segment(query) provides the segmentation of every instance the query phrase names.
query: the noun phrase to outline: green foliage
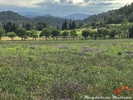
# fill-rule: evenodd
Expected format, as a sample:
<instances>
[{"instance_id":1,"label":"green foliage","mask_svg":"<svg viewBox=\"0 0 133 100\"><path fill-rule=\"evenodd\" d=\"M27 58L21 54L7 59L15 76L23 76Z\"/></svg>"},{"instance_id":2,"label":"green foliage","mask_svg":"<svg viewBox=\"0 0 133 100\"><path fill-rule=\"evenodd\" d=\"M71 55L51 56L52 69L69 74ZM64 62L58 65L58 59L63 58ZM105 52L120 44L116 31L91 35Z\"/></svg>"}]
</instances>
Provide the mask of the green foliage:
<instances>
[{"instance_id":1,"label":"green foliage","mask_svg":"<svg viewBox=\"0 0 133 100\"><path fill-rule=\"evenodd\" d=\"M8 31L7 36L11 38L11 40L15 39L13 38L16 37L16 34L13 32L9 32Z\"/></svg>"},{"instance_id":2,"label":"green foliage","mask_svg":"<svg viewBox=\"0 0 133 100\"><path fill-rule=\"evenodd\" d=\"M109 36L110 38L114 38L116 34L115 32L117 31L114 29L113 29L109 31Z\"/></svg>"},{"instance_id":3,"label":"green foliage","mask_svg":"<svg viewBox=\"0 0 133 100\"><path fill-rule=\"evenodd\" d=\"M10 22L6 22L8 23L4 23L4 30L7 32L5 33L10 32L15 32L17 28L15 24L16 23Z\"/></svg>"},{"instance_id":4,"label":"green foliage","mask_svg":"<svg viewBox=\"0 0 133 100\"><path fill-rule=\"evenodd\" d=\"M36 26L37 30L41 31L42 29L47 27L48 24L45 22L38 22Z\"/></svg>"},{"instance_id":5,"label":"green foliage","mask_svg":"<svg viewBox=\"0 0 133 100\"><path fill-rule=\"evenodd\" d=\"M17 25L21 24L22 26L24 22L28 23L27 22L31 23L31 20L30 19L20 15L17 13L10 11L4 11L0 12L0 21L1 23L10 22L11 21Z\"/></svg>"},{"instance_id":6,"label":"green foliage","mask_svg":"<svg viewBox=\"0 0 133 100\"><path fill-rule=\"evenodd\" d=\"M0 30L0 41L5 32L1 27Z\"/></svg>"},{"instance_id":7,"label":"green foliage","mask_svg":"<svg viewBox=\"0 0 133 100\"><path fill-rule=\"evenodd\" d=\"M71 30L72 30L76 28L76 22L73 20L74 21L70 21L69 28Z\"/></svg>"},{"instance_id":8,"label":"green foliage","mask_svg":"<svg viewBox=\"0 0 133 100\"><path fill-rule=\"evenodd\" d=\"M95 40L96 40L98 36L98 32L94 31L96 32L92 32L93 35Z\"/></svg>"},{"instance_id":9,"label":"green foliage","mask_svg":"<svg viewBox=\"0 0 133 100\"><path fill-rule=\"evenodd\" d=\"M65 31L62 33L63 39L67 39L67 38L69 34L69 32L67 31Z\"/></svg>"},{"instance_id":10,"label":"green foliage","mask_svg":"<svg viewBox=\"0 0 133 100\"><path fill-rule=\"evenodd\" d=\"M82 33L82 35L85 39L86 40L89 35L90 34L88 30L83 30Z\"/></svg>"},{"instance_id":11,"label":"green foliage","mask_svg":"<svg viewBox=\"0 0 133 100\"><path fill-rule=\"evenodd\" d=\"M26 23L28 24L24 25L24 28L27 30L31 30L32 29L32 25L30 23Z\"/></svg>"},{"instance_id":12,"label":"green foliage","mask_svg":"<svg viewBox=\"0 0 133 100\"><path fill-rule=\"evenodd\" d=\"M75 20L71 20L69 21L65 20L62 24L61 28L62 26L62 30L69 30L67 29L71 30L76 29L76 21Z\"/></svg>"},{"instance_id":13,"label":"green foliage","mask_svg":"<svg viewBox=\"0 0 133 100\"><path fill-rule=\"evenodd\" d=\"M28 32L23 28L18 28L16 32L17 36L21 38L22 40L26 40L28 36Z\"/></svg>"},{"instance_id":14,"label":"green foliage","mask_svg":"<svg viewBox=\"0 0 133 100\"><path fill-rule=\"evenodd\" d=\"M66 30L70 28L69 27L66 19L63 24L62 22L62 30Z\"/></svg>"},{"instance_id":15,"label":"green foliage","mask_svg":"<svg viewBox=\"0 0 133 100\"><path fill-rule=\"evenodd\" d=\"M40 37L45 36L46 37L46 41L47 39L51 34L51 30L47 28L44 28L40 34Z\"/></svg>"},{"instance_id":16,"label":"green foliage","mask_svg":"<svg viewBox=\"0 0 133 100\"><path fill-rule=\"evenodd\" d=\"M31 30L29 33L29 37L32 37L34 41L35 40L36 40L37 37L38 39L38 34L37 30Z\"/></svg>"},{"instance_id":17,"label":"green foliage","mask_svg":"<svg viewBox=\"0 0 133 100\"><path fill-rule=\"evenodd\" d=\"M107 15L106 15L104 19L106 23L110 24L115 23L120 23L124 20L126 19L127 20L131 22L133 22L133 12L132 14L133 10L133 3L130 5L124 5L126 6L119 8L121 9L110 11L111 12Z\"/></svg>"},{"instance_id":18,"label":"green foliage","mask_svg":"<svg viewBox=\"0 0 133 100\"><path fill-rule=\"evenodd\" d=\"M129 38L133 38L133 25L129 30Z\"/></svg>"},{"instance_id":19,"label":"green foliage","mask_svg":"<svg viewBox=\"0 0 133 100\"><path fill-rule=\"evenodd\" d=\"M105 16L109 14L109 12L103 12L105 13L96 14L98 15L93 15L89 17L84 19L83 22L86 23L91 23L96 21L100 21L104 19Z\"/></svg>"},{"instance_id":20,"label":"green foliage","mask_svg":"<svg viewBox=\"0 0 133 100\"><path fill-rule=\"evenodd\" d=\"M51 33L54 41L55 38L55 36L57 40L59 35L60 35L60 31L58 29L54 29Z\"/></svg>"},{"instance_id":21,"label":"green foliage","mask_svg":"<svg viewBox=\"0 0 133 100\"><path fill-rule=\"evenodd\" d=\"M98 36L102 38L102 36L105 40L106 38L106 36L109 35L109 29L106 29L102 28L97 30L98 34ZM110 34L112 34L111 32Z\"/></svg>"},{"instance_id":22,"label":"green foliage","mask_svg":"<svg viewBox=\"0 0 133 100\"><path fill-rule=\"evenodd\" d=\"M119 29L114 28L110 30L109 33L109 37L111 38L115 38L116 35L119 35L120 31Z\"/></svg>"},{"instance_id":23,"label":"green foliage","mask_svg":"<svg viewBox=\"0 0 133 100\"><path fill-rule=\"evenodd\" d=\"M74 39L77 35L77 34L76 30L72 30L70 33L70 34L73 38Z\"/></svg>"}]
</instances>

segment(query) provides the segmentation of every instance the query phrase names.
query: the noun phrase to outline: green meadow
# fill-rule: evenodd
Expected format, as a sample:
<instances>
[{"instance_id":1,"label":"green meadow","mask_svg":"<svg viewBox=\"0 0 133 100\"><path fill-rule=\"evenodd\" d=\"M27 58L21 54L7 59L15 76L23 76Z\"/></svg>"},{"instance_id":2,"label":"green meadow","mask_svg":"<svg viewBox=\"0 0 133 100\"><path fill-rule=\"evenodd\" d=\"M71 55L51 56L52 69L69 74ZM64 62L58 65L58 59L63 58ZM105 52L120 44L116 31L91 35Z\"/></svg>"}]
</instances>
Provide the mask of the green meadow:
<instances>
[{"instance_id":1,"label":"green meadow","mask_svg":"<svg viewBox=\"0 0 133 100\"><path fill-rule=\"evenodd\" d=\"M133 52L133 39L109 39L107 40L55 40L57 41L52 40L44 41L46 40L38 41L40 40L34 41L29 40L25 41L0 41L0 100L52 100L50 99L59 100L84 100L88 97L97 97L95 96L104 97L108 97L112 98L113 96L117 96L132 97L133 95ZM126 87L125 89L121 89L122 86ZM119 93L115 90L120 90Z\"/></svg>"}]
</instances>

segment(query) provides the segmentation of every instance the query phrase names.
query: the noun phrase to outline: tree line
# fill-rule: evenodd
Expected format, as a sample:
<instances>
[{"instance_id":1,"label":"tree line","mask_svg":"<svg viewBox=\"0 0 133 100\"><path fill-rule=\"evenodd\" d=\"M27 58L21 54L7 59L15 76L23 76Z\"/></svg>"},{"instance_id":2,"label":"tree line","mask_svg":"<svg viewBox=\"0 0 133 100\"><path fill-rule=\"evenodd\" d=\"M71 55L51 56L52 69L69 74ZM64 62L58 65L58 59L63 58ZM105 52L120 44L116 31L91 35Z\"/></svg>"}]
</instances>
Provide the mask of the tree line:
<instances>
[{"instance_id":1,"label":"tree line","mask_svg":"<svg viewBox=\"0 0 133 100\"><path fill-rule=\"evenodd\" d=\"M2 37L3 35L4 37L5 33L6 33L6 37L7 36L11 38L11 40L15 39L13 38L17 36L21 38L21 40L27 40L29 36L30 37L34 39L32 40L36 40L36 38L41 37L45 37L46 39L46 40L50 37L54 38L52 39L54 40L58 40L59 37L61 37L65 40L67 40L68 36L71 36L74 40L78 35L76 30L67 31L69 30L67 30L61 31L56 28L53 28L49 27L47 28L43 28L41 32L39 34L39 31L35 29L32 29L29 31L24 28L17 28L15 32L7 32L7 34L5 31L4 29L0 28L0 40ZM121 29L117 27L118 28L113 28L109 29L105 28L97 29L96 31L88 30L83 30L81 34L84 38L85 39L87 39L89 35L89 37L96 40L98 38L104 38L102 39L111 38L115 38L116 34L119 38L133 38L133 26L126 31L126 32L121 30Z\"/></svg>"},{"instance_id":2,"label":"tree line","mask_svg":"<svg viewBox=\"0 0 133 100\"><path fill-rule=\"evenodd\" d=\"M33 38L33 40L36 40L36 38L43 37L47 38L46 39L46 40L50 37L52 37L54 41L55 39L58 40L58 37L62 37L62 38L67 40L67 37L70 36L74 39L77 35L77 34L76 30L70 30L72 31L65 30L62 32L56 28L52 27L47 27L42 29L42 31L38 31L37 29L26 30L25 28L21 27L19 29L18 27L15 31L14 33L14 31L6 32L4 29L0 28L0 40L3 36L7 36L11 38L12 41L16 36L17 36L21 38L21 40L26 40L30 37L31 38Z\"/></svg>"},{"instance_id":3,"label":"tree line","mask_svg":"<svg viewBox=\"0 0 133 100\"><path fill-rule=\"evenodd\" d=\"M86 40L89 35L91 38L97 39L99 36L99 38L103 38L106 39L106 37L113 38L115 38L116 34L119 38L133 38L133 27L131 23L128 23L130 22L126 19L123 19L122 23L121 21L121 24L109 26L106 26L102 25L105 27L103 27L98 28L97 26L96 31L86 30L85 29L82 33L82 35Z\"/></svg>"},{"instance_id":4,"label":"tree line","mask_svg":"<svg viewBox=\"0 0 133 100\"><path fill-rule=\"evenodd\" d=\"M114 28L113 29L109 29L103 28L99 29L96 31L86 30L82 31L82 35L86 40L89 35L91 38L96 40L97 38L101 38L106 39L107 37L112 39L115 38L116 35L118 38L133 38L133 27L131 28L126 32L123 32L122 30Z\"/></svg>"},{"instance_id":5,"label":"tree line","mask_svg":"<svg viewBox=\"0 0 133 100\"><path fill-rule=\"evenodd\" d=\"M39 22L35 25L34 26L28 23L24 25L17 26L15 23L11 22L4 23L3 28L0 29L0 39L1 39L3 35L10 37L13 40L14 37L16 36L20 37L22 40L26 40L28 37L32 37L35 41L37 37L46 37L46 41L50 36L51 38L52 36L53 40L58 40L58 37L62 37L63 39L67 39L70 35L73 39L78 36L76 29L76 25L74 20L70 20L70 22L64 21L62 24L61 29L57 27L57 28L51 26L44 22ZM107 37L111 38L115 38L116 34L119 38L133 38L133 27L130 26L132 26L127 19L123 19L122 23L120 25L116 25L108 27L104 27L96 28L95 31L89 28L89 30L83 30L81 33L81 34L86 40L89 35L92 38L96 39L98 38L102 38L106 39ZM101 23L101 25L102 25L104 26L105 25Z\"/></svg>"}]
</instances>

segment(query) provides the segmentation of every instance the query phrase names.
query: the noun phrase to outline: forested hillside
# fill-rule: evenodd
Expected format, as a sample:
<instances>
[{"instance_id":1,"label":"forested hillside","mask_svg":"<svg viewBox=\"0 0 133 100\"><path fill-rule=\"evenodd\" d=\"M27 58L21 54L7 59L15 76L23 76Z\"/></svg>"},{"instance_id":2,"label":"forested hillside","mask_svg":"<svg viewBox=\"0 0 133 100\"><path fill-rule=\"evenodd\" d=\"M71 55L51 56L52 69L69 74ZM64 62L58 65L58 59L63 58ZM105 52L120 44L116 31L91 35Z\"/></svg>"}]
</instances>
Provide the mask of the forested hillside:
<instances>
[{"instance_id":1,"label":"forested hillside","mask_svg":"<svg viewBox=\"0 0 133 100\"><path fill-rule=\"evenodd\" d=\"M65 20L65 19L51 16L38 16L40 17L36 17L31 19L34 23L39 22L45 21L46 22L51 25L56 26L60 26Z\"/></svg>"},{"instance_id":2,"label":"forested hillside","mask_svg":"<svg viewBox=\"0 0 133 100\"><path fill-rule=\"evenodd\" d=\"M3 23L11 21L12 22L16 24L21 24L22 25L27 23L34 24L34 25L38 23L39 22L45 22L49 24L54 26L58 26L62 24L65 20L66 19L60 18L49 16L44 16L32 18L28 18L20 15L17 13L10 11L3 11L1 12L0 13L0 25L4 24Z\"/></svg>"},{"instance_id":3,"label":"forested hillside","mask_svg":"<svg viewBox=\"0 0 133 100\"><path fill-rule=\"evenodd\" d=\"M120 9L115 10L111 10L107 12L102 13L95 15L93 15L83 20L83 21L85 24L89 22L94 22L103 21L107 24L117 24L122 22L124 18L125 20L126 18L129 22L133 22L133 3L130 5L125 5L125 6L120 8Z\"/></svg>"},{"instance_id":4,"label":"forested hillside","mask_svg":"<svg viewBox=\"0 0 133 100\"><path fill-rule=\"evenodd\" d=\"M105 13L96 14L98 15L93 15L89 17L84 19L83 22L86 23L91 22L95 22L99 21L104 20L104 17L108 14L110 13L108 12L103 12Z\"/></svg>"},{"instance_id":5,"label":"forested hillside","mask_svg":"<svg viewBox=\"0 0 133 100\"><path fill-rule=\"evenodd\" d=\"M117 23L115 24L120 23L124 20L122 19L126 19L130 22L133 22L133 3L130 5L124 5L126 6L119 8L121 9L111 11L109 14L104 17L105 24L106 23L108 24Z\"/></svg>"},{"instance_id":6,"label":"forested hillside","mask_svg":"<svg viewBox=\"0 0 133 100\"><path fill-rule=\"evenodd\" d=\"M9 21L13 22L17 24L21 24L25 22L30 23L31 23L31 19L29 18L27 18L16 13L11 11L4 11L0 12L0 23L2 24Z\"/></svg>"}]
</instances>

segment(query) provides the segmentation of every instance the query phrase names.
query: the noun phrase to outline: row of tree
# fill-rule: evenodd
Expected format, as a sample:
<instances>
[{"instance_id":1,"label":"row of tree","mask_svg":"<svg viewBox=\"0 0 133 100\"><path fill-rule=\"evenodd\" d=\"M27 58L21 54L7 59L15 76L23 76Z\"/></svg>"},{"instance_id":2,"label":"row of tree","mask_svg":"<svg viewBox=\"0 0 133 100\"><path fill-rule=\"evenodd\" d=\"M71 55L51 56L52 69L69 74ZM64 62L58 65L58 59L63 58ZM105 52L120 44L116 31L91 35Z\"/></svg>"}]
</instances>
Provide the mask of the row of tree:
<instances>
[{"instance_id":1,"label":"row of tree","mask_svg":"<svg viewBox=\"0 0 133 100\"><path fill-rule=\"evenodd\" d=\"M133 38L133 25L130 29L125 31L124 29L124 31L118 28L114 28L110 29L105 28L97 29L97 31L86 30L82 31L82 35L86 40L89 35L91 38L97 39L99 37L100 38L104 38L105 40L107 36L110 38L115 38L116 34L119 38Z\"/></svg>"},{"instance_id":2,"label":"row of tree","mask_svg":"<svg viewBox=\"0 0 133 100\"><path fill-rule=\"evenodd\" d=\"M47 24L49 23L43 22L39 22L35 25L33 25L29 23L24 24L22 25L18 25L12 22L6 22L8 23L4 23L3 26L3 27L7 34L7 32L16 32L17 28L22 27L26 29L26 30L37 29L38 31L42 31L42 29L50 26L51 28L51 26ZM62 24L62 26L61 27L57 27L57 29L62 30L69 30L67 29L72 30L76 28L76 24L74 20L70 20L70 22L66 22L68 21L66 19Z\"/></svg>"},{"instance_id":3,"label":"row of tree","mask_svg":"<svg viewBox=\"0 0 133 100\"><path fill-rule=\"evenodd\" d=\"M39 22L35 25L33 25L29 23L24 24L22 25L18 25L12 22L6 22L8 23L4 23L3 26L4 29L6 33L9 32L16 32L17 28L22 27L26 29L26 30L37 29L39 31L40 31L44 28L48 27L49 25L45 22Z\"/></svg>"},{"instance_id":4,"label":"row of tree","mask_svg":"<svg viewBox=\"0 0 133 100\"><path fill-rule=\"evenodd\" d=\"M35 38L42 37L46 37L46 39L47 41L47 38L52 37L54 41L56 38L58 41L58 37L60 36L64 38L62 39L67 39L68 36L70 36L74 39L77 35L78 37L76 30L72 30L66 31L68 30L61 31L55 28L48 27L44 28L43 28L41 32L35 29L27 30L25 30L27 29L22 27L20 28L15 28L14 27L15 31L11 30L9 32L1 28L0 31L0 40L2 36L5 35L9 37L13 40L14 37L17 36L21 38L22 40L26 40L28 37L32 37L35 41L37 39ZM133 25L131 28L130 26L126 20L125 19L121 25L113 27L114 28L100 28L96 30L98 31L90 30L84 30L82 31L82 35L86 40L89 35L92 38L97 39L98 37L100 38L104 38L105 40L107 36L111 38L113 38L117 35L120 38L133 38ZM11 24L12 26L15 24Z\"/></svg>"},{"instance_id":5,"label":"row of tree","mask_svg":"<svg viewBox=\"0 0 133 100\"><path fill-rule=\"evenodd\" d=\"M70 32L66 30L64 30L61 34L61 31L57 29L56 28L52 29L50 27L48 28L43 28L41 32L39 32L39 31L35 29L29 30L29 31L24 28L17 28L15 32L11 31L13 32L8 32L6 33L4 29L0 28L0 39L3 38L1 37L5 35L11 38L11 40L15 39L13 38L17 36L21 38L21 40L25 40L29 38L27 37L30 37L34 39L32 40L36 40L36 38L41 37L46 37L46 41L50 36L53 38L54 41L55 39L58 40L58 37L61 36L64 38L62 39L68 39L66 38L70 35L73 39L77 36L77 34L76 30L71 30Z\"/></svg>"},{"instance_id":6,"label":"row of tree","mask_svg":"<svg viewBox=\"0 0 133 100\"><path fill-rule=\"evenodd\" d=\"M72 30L70 31L64 30L63 32L59 31L61 30L55 29L52 30L48 28L44 28L41 32L39 36L42 37L46 37L46 41L48 37L49 39L50 35L53 39L54 41L55 39L58 40L58 37L60 36L64 37L62 38L67 40L67 37L70 35L73 39L78 36L76 30Z\"/></svg>"}]
</instances>

